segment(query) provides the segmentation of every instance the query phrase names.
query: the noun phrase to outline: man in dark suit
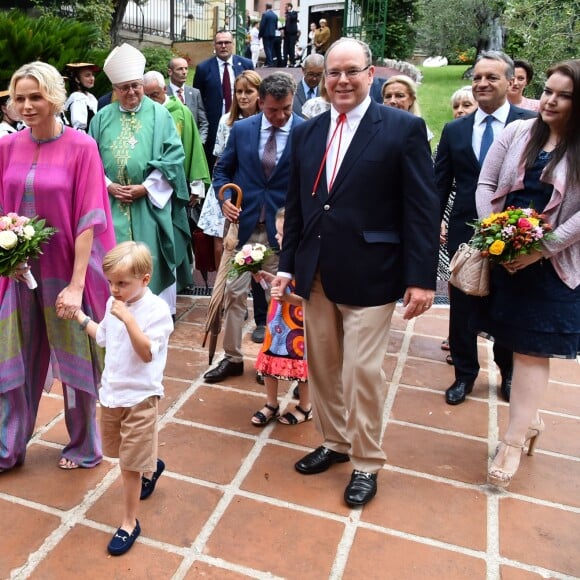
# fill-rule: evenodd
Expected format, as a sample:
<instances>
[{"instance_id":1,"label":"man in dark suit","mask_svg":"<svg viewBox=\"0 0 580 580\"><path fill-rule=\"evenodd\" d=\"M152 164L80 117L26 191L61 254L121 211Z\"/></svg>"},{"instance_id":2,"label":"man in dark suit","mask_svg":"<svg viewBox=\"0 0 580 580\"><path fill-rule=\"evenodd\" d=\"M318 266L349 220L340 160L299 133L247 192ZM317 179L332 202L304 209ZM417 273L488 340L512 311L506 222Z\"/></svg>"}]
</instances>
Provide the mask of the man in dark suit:
<instances>
[{"instance_id":1,"label":"man in dark suit","mask_svg":"<svg viewBox=\"0 0 580 580\"><path fill-rule=\"evenodd\" d=\"M323 436L323 444L294 465L301 474L315 474L327 470L331 465L352 460L354 470L343 497L349 506L363 506L376 495L378 474L386 459L381 446L384 408L388 387L382 368L387 347L390 324L397 300L402 297L406 321L427 311L433 304L438 250L439 200L434 185L432 164L424 120L407 113L375 103L369 95L374 73L371 53L366 43L345 37L332 44L325 56L326 84L332 109L297 127L292 136L292 161L287 199L283 246L275 285L283 291L293 275L296 281L296 293L303 297L309 377L317 425Z\"/></svg>"},{"instance_id":2,"label":"man in dark suit","mask_svg":"<svg viewBox=\"0 0 580 580\"><path fill-rule=\"evenodd\" d=\"M298 36L298 13L294 10L292 3L286 4L284 28L283 27L284 35L284 59L283 66L289 66L295 67L296 55L296 44Z\"/></svg>"},{"instance_id":3,"label":"man in dark suit","mask_svg":"<svg viewBox=\"0 0 580 580\"><path fill-rule=\"evenodd\" d=\"M214 43L216 56L203 61L197 65L193 85L201 94L209 125L207 139L205 145L206 156L211 170L215 161L213 153L217 129L221 116L229 111L229 105L233 96L234 80L243 70L253 70L252 60L233 54L234 44L232 32L226 31L219 31L216 35ZM224 95L223 87L229 85L230 94L228 100ZM224 72L227 72L229 83L224 81Z\"/></svg>"},{"instance_id":4,"label":"man in dark suit","mask_svg":"<svg viewBox=\"0 0 580 580\"><path fill-rule=\"evenodd\" d=\"M230 200L232 190L226 191L222 211L228 220L239 224L239 245L258 243L277 249L275 218L276 212L284 203L288 182L290 162L290 133L303 120L292 113L292 102L296 84L288 73L275 73L263 79L259 89L261 113L235 123L232 127L226 148L215 167L213 185L216 192L225 184L232 182L240 186L243 192L243 202L240 210ZM244 273L237 278L228 280L226 287L223 343L225 358L213 369L204 374L205 382L214 383L243 373L242 333L248 292L251 278L250 273ZM275 272L278 259L273 258L263 266L266 271Z\"/></svg>"},{"instance_id":5,"label":"man in dark suit","mask_svg":"<svg viewBox=\"0 0 580 580\"><path fill-rule=\"evenodd\" d=\"M197 89L185 84L188 73L188 64L186 59L177 57L170 60L168 66L168 72L169 82L167 86L167 96L175 96L190 109L197 125L202 143L207 142L208 130L209 125L200 91Z\"/></svg>"},{"instance_id":6,"label":"man in dark suit","mask_svg":"<svg viewBox=\"0 0 580 580\"><path fill-rule=\"evenodd\" d=\"M313 54L306 57L303 66L304 75L302 80L298 83L296 93L294 97L293 108L294 113L302 116L302 108L305 102L312 98L320 96L319 91L319 85L323 75L324 69L324 59L323 55Z\"/></svg>"},{"instance_id":7,"label":"man in dark suit","mask_svg":"<svg viewBox=\"0 0 580 580\"><path fill-rule=\"evenodd\" d=\"M278 24L278 18L272 9L272 3L266 3L266 10L262 15L259 28L259 38L262 39L265 53L265 66L273 67L274 51L274 45Z\"/></svg>"},{"instance_id":8,"label":"man in dark suit","mask_svg":"<svg viewBox=\"0 0 580 580\"><path fill-rule=\"evenodd\" d=\"M513 61L502 52L490 51L482 53L475 64L472 85L474 98L478 103L478 109L473 113L445 125L437 151L435 166L436 183L441 199L441 216L444 210L454 182L456 186L456 195L449 219L447 244L450 257L456 252L460 244L468 242L474 231L468 224L477 220L475 196L481 165L490 144L507 124L517 119L529 118L535 114L510 105L507 99L507 91L514 73ZM446 391L446 402L451 405L461 404L471 391L480 369L477 348L477 336L473 321L482 303L482 298L467 295L450 285L450 318L449 341L455 372L455 381ZM504 399L509 402L512 371L512 353L494 344L494 359L501 372L501 392Z\"/></svg>"}]
</instances>

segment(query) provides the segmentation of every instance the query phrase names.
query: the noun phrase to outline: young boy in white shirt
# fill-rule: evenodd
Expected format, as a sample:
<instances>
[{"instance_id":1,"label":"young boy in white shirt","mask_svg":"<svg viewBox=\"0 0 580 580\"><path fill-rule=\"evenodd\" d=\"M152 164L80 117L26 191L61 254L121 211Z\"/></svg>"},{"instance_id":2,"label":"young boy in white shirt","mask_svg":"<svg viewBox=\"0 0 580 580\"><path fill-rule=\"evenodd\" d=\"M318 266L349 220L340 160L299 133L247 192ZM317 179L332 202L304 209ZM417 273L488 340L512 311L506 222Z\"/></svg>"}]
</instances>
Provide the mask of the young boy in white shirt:
<instances>
[{"instance_id":1,"label":"young boy in white shirt","mask_svg":"<svg viewBox=\"0 0 580 580\"><path fill-rule=\"evenodd\" d=\"M107 253L103 260L103 271L109 283L111 293L103 320L98 324L79 310L75 316L80 325L101 347L105 347L105 364L99 395L101 410L101 427L104 455L119 458L123 483L124 513L121 525L109 543L108 550L111 555L122 555L130 549L141 531L137 515L139 500L149 497L154 490L157 480L165 468L163 461L157 457L158 449L157 417L159 399L164 393L162 381L167 355L169 337L173 329L173 322L167 302L152 293L148 286L153 271L152 257L146 245L138 242L123 242Z\"/></svg>"}]
</instances>

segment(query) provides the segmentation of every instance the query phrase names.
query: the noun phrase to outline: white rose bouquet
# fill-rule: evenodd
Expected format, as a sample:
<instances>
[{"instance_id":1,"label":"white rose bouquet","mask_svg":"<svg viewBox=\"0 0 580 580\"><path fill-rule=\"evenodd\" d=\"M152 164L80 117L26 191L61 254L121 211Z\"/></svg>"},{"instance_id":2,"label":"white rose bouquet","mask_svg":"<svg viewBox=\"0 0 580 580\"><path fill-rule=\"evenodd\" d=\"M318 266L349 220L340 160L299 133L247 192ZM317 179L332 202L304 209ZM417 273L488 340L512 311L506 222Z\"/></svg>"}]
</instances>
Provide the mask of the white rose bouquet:
<instances>
[{"instance_id":1,"label":"white rose bouquet","mask_svg":"<svg viewBox=\"0 0 580 580\"><path fill-rule=\"evenodd\" d=\"M268 257L274 253L272 249L262 244L255 243L244 245L241 250L236 253L232 260L232 266L229 272L229 277L234 278L245 272L249 272L255 274L261 270L264 262Z\"/></svg>"},{"instance_id":2,"label":"white rose bouquet","mask_svg":"<svg viewBox=\"0 0 580 580\"><path fill-rule=\"evenodd\" d=\"M8 277L13 275L19 266L27 266L28 259L36 258L42 253L41 244L45 243L57 230L51 227L46 226L44 220L37 217L29 218L11 212L0 217L0 276ZM25 275L27 287L31 289L37 288L37 283L29 270Z\"/></svg>"}]
</instances>

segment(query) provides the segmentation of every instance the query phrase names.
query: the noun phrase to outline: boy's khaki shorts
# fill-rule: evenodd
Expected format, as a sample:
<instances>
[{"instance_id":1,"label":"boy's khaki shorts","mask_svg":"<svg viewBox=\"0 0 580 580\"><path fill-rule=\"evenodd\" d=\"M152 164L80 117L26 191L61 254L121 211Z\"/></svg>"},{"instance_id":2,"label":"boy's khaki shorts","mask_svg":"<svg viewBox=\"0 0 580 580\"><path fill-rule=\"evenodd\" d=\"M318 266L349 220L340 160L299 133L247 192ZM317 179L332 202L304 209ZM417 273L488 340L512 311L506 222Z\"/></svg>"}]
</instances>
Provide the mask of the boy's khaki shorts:
<instances>
[{"instance_id":1,"label":"boy's khaki shorts","mask_svg":"<svg viewBox=\"0 0 580 580\"><path fill-rule=\"evenodd\" d=\"M109 408L102 406L100 420L104 456L119 458L121 469L128 471L143 472L155 472L156 468L158 452L158 431L157 427L158 415L158 396L152 396L132 407Z\"/></svg>"}]
</instances>

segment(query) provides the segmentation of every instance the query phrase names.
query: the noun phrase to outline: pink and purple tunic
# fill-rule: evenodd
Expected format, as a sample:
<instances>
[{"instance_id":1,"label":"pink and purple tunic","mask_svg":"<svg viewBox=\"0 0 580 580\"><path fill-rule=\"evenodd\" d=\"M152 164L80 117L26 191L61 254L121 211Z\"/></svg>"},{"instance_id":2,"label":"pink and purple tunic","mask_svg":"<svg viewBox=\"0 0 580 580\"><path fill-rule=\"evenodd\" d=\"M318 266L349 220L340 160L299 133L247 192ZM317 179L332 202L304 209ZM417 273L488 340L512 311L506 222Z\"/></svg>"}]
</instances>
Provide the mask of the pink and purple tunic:
<instances>
[{"instance_id":1,"label":"pink and purple tunic","mask_svg":"<svg viewBox=\"0 0 580 580\"><path fill-rule=\"evenodd\" d=\"M102 367L102 353L74 321L57 318L55 304L57 296L70 282L73 270L76 237L88 228L93 228L94 239L86 274L82 309L97 322L103 317L109 289L101 267L103 255L115 245L115 241L103 169L97 146L93 139L82 133L65 127L61 136L42 142L35 141L28 129L0 139L0 215L13 212L30 217L38 215L59 231L43 246L43 253L39 259L30 261L31 270L38 283L37 290L30 290L23 284L0 276L0 400L16 389L24 390L31 405L36 407L43 387L49 387L54 376L70 387L96 398ZM0 443L5 444L6 424L1 424Z\"/></svg>"}]
</instances>

